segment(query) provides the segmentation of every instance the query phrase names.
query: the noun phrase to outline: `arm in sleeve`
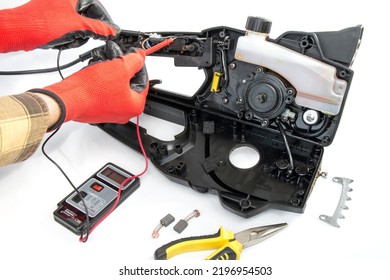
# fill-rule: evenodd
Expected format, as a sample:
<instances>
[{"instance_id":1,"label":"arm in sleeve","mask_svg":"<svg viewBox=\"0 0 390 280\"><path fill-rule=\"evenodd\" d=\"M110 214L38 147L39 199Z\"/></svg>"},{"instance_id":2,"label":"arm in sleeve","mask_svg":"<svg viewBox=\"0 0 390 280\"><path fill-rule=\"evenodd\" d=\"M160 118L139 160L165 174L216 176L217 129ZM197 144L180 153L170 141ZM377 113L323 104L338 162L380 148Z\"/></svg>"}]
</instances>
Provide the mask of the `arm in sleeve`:
<instances>
[{"instance_id":1,"label":"arm in sleeve","mask_svg":"<svg viewBox=\"0 0 390 280\"><path fill-rule=\"evenodd\" d=\"M39 95L32 93L24 93L22 94L0 97L0 166L3 166L18 162L24 161L36 151L49 127L49 110L45 101Z\"/></svg>"}]
</instances>

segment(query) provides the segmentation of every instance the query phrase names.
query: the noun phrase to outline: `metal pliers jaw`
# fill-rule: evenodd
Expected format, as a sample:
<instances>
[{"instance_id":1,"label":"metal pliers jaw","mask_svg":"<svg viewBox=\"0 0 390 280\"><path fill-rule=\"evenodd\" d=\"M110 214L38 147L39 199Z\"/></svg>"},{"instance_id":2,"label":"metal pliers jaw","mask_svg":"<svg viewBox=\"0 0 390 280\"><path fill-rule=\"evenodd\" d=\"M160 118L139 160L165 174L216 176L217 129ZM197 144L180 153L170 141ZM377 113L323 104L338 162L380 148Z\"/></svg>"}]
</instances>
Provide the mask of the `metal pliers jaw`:
<instances>
[{"instance_id":1,"label":"metal pliers jaw","mask_svg":"<svg viewBox=\"0 0 390 280\"><path fill-rule=\"evenodd\" d=\"M265 239L273 235L280 230L287 226L287 223L279 223L281 224L276 224L272 225L256 227L252 228L239 232L234 235L236 240L240 242L244 248L257 244L261 242Z\"/></svg>"}]
</instances>

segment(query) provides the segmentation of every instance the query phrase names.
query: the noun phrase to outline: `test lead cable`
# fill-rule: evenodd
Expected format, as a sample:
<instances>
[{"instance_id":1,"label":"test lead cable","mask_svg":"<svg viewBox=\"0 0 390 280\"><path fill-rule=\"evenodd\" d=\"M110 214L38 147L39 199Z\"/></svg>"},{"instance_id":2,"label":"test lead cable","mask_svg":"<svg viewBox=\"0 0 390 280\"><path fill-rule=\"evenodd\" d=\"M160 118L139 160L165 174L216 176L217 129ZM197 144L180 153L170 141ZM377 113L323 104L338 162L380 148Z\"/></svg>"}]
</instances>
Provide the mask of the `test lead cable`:
<instances>
[{"instance_id":1,"label":"test lead cable","mask_svg":"<svg viewBox=\"0 0 390 280\"><path fill-rule=\"evenodd\" d=\"M145 54L148 55L149 55L163 48L168 46L173 43L176 38L169 38L167 39L166 39L160 43L157 44L149 48L145 49Z\"/></svg>"},{"instance_id":2,"label":"test lead cable","mask_svg":"<svg viewBox=\"0 0 390 280\"><path fill-rule=\"evenodd\" d=\"M136 129L139 145L145 160L145 167L143 171L137 175L132 176L123 181L119 187L117 197L114 204L113 204L108 212L100 219L97 222L89 231L90 235L102 221L103 222L115 209L118 205L123 187L129 182L134 179L140 177L145 174L148 169L148 158L143 145L142 140L140 133L139 116L137 116L136 121ZM176 38L168 38L162 42L150 48L145 50L145 55L149 55L171 44ZM81 235L79 242L86 242L86 236Z\"/></svg>"},{"instance_id":3,"label":"test lead cable","mask_svg":"<svg viewBox=\"0 0 390 280\"><path fill-rule=\"evenodd\" d=\"M144 148L143 145L140 133L139 116L137 116L136 123L136 128L137 136L140 147L141 150L145 160L145 168L140 174L132 176L123 181L119 187L118 192L118 194L114 204L113 204L108 212L89 230L89 234L91 234L101 222L105 220L115 209L117 206L119 202L122 189L127 183L136 178L138 178L145 174L148 169L148 158ZM168 46L174 42L175 38L169 38L156 45L145 50L145 55L149 55L163 48ZM86 237L82 235L81 236L79 240L81 241L79 242L84 242L86 241Z\"/></svg>"},{"instance_id":4,"label":"test lead cable","mask_svg":"<svg viewBox=\"0 0 390 280\"><path fill-rule=\"evenodd\" d=\"M113 204L108 212L100 219L97 222L89 231L90 235L102 221L103 222L115 209L118 205L121 194L122 189L127 183L136 178L140 177L146 173L148 169L148 158L143 145L140 133L139 116L137 116L136 125L137 138L138 138L139 145L145 160L145 166L144 170L140 173L136 175L130 177L123 181L119 187L117 197L114 204ZM86 237L82 235L79 240L81 242L85 242Z\"/></svg>"},{"instance_id":5,"label":"test lead cable","mask_svg":"<svg viewBox=\"0 0 390 280\"><path fill-rule=\"evenodd\" d=\"M71 181L67 175L63 170L54 160L49 157L45 151L45 147L48 141L58 132L59 128L46 139L42 146L42 151L45 156L58 168L68 181L76 192L80 197L85 209L86 219L86 225L78 241L85 243L88 239L89 235L94 231L99 224L103 221L115 210L118 205L120 198L122 189L128 182L145 174L148 169L148 158L143 145L140 133L139 116L137 116L136 123L136 128L137 136L140 147L145 160L145 167L143 171L137 175L132 176L123 181L119 187L117 197L114 204L113 204L108 212L91 228L90 227L88 209L81 194ZM145 54L149 55L163 48L168 46L174 42L175 38L168 38L162 42L145 50ZM62 79L64 79L60 69L66 69L60 66L60 60L61 50L60 50L57 57L57 67L55 68L59 73ZM32 74L31 72L23 74Z\"/></svg>"}]
</instances>

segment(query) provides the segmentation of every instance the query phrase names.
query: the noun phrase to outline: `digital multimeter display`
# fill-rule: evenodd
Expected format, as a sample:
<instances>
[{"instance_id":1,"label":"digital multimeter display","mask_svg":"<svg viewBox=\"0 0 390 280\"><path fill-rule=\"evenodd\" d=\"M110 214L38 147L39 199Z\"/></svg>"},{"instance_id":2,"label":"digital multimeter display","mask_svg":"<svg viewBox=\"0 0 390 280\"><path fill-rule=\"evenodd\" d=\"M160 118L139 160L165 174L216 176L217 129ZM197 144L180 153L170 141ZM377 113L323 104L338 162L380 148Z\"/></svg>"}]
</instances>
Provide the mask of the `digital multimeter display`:
<instances>
[{"instance_id":1,"label":"digital multimeter display","mask_svg":"<svg viewBox=\"0 0 390 280\"><path fill-rule=\"evenodd\" d=\"M118 184L120 185L121 184L128 178L126 177L112 169L113 168L107 167L102 171L101 170L101 174L112 180Z\"/></svg>"},{"instance_id":2,"label":"digital multimeter display","mask_svg":"<svg viewBox=\"0 0 390 280\"><path fill-rule=\"evenodd\" d=\"M135 191L140 186L139 178L135 178L133 174L111 163L107 163L77 188L79 192L74 191L58 203L58 208L53 212L55 220L76 234L82 235L88 220L86 216L88 212L89 222L89 226L92 227L98 222L101 217L108 213L118 197L119 193L119 188L126 180L126 184L122 186L119 198L119 205Z\"/></svg>"},{"instance_id":3,"label":"digital multimeter display","mask_svg":"<svg viewBox=\"0 0 390 280\"><path fill-rule=\"evenodd\" d=\"M131 176L127 173L111 164L108 164L96 174L101 179L106 182L108 182L113 185L118 189L126 179L127 181ZM126 183L123 187L123 191L124 190L134 181L132 179L131 181Z\"/></svg>"}]
</instances>

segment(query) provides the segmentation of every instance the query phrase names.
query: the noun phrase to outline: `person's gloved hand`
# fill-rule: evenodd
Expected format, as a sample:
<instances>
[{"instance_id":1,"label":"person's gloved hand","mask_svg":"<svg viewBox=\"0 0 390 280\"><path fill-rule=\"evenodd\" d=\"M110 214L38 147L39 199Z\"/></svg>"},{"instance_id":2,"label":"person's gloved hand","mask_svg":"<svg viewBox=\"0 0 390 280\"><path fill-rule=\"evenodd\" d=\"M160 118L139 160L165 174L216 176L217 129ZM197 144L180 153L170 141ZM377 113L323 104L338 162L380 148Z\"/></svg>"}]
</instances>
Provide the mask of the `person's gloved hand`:
<instances>
[{"instance_id":1,"label":"person's gloved hand","mask_svg":"<svg viewBox=\"0 0 390 280\"><path fill-rule=\"evenodd\" d=\"M144 109L146 97L149 87L147 72L144 66L145 54L143 50L138 49L133 52L101 62L95 62L72 75L57 83L46 87L42 89L33 89L28 92L42 93L51 96L57 101L61 108L62 113L60 119L51 129L53 129L65 122L72 120L87 123L126 123L131 118L140 115ZM108 44L111 49L116 47Z\"/></svg>"},{"instance_id":2,"label":"person's gloved hand","mask_svg":"<svg viewBox=\"0 0 390 280\"><path fill-rule=\"evenodd\" d=\"M83 44L90 38L109 40L114 38L120 30L113 22L106 10L98 0L30 0L29 2L21 6L11 9L0 10L0 53L22 50L28 51L37 48L61 48L63 49L77 47Z\"/></svg>"}]
</instances>

